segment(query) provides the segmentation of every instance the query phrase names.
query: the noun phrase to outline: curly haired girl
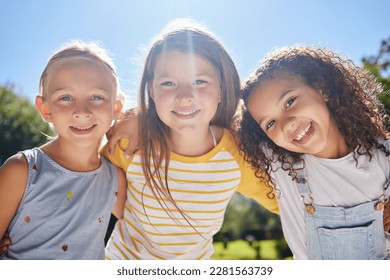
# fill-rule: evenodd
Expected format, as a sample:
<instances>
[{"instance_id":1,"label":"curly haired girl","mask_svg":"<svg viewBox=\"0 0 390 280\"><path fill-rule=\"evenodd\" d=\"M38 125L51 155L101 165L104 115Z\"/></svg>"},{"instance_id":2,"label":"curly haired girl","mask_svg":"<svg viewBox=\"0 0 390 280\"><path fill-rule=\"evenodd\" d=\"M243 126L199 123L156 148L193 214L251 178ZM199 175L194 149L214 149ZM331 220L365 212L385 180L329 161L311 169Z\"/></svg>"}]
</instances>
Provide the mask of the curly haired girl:
<instances>
[{"instance_id":1,"label":"curly haired girl","mask_svg":"<svg viewBox=\"0 0 390 280\"><path fill-rule=\"evenodd\" d=\"M384 126L385 113L376 96L382 92L382 87L370 75L350 61L330 50L308 46L291 46L278 49L268 54L259 67L243 84L242 95L245 105L239 130L240 144L245 154L245 159L250 162L257 176L277 191L281 218L284 234L295 259L386 259L390 252L390 235L383 230L384 215L383 210L389 194L390 154L390 141Z\"/></svg>"}]
</instances>

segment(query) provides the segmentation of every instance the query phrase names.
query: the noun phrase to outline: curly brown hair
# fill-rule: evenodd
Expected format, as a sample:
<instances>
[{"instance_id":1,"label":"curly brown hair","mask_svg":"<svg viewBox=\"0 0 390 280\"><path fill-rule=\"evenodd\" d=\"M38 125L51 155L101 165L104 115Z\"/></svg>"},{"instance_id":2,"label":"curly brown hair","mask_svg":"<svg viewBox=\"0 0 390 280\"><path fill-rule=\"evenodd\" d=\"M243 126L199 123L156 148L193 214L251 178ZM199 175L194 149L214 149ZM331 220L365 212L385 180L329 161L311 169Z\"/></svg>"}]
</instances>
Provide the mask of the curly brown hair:
<instances>
[{"instance_id":1,"label":"curly brown hair","mask_svg":"<svg viewBox=\"0 0 390 280\"><path fill-rule=\"evenodd\" d=\"M372 149L377 148L384 152L386 156L390 155L380 139L388 139L388 133L384 127L384 121L387 117L382 104L377 97L383 90L381 85L361 67L357 67L351 60L345 59L331 50L309 46L299 46L295 45L281 48L267 54L260 66L250 76L243 84L242 91L242 97L246 106L251 94L260 83L278 77L294 77L299 78L310 87L320 91L329 98L327 105L331 114L344 138L347 145L353 151L356 160L356 154L365 155L371 160L372 156ZM265 182L269 188L273 188L271 179L272 165L275 161L281 162L282 170L291 171L292 163L301 158L302 154L292 152L275 145L265 133L244 106L242 112L240 126L238 130L240 141L240 147L244 154L245 159L250 163L255 172L256 176Z\"/></svg>"}]
</instances>

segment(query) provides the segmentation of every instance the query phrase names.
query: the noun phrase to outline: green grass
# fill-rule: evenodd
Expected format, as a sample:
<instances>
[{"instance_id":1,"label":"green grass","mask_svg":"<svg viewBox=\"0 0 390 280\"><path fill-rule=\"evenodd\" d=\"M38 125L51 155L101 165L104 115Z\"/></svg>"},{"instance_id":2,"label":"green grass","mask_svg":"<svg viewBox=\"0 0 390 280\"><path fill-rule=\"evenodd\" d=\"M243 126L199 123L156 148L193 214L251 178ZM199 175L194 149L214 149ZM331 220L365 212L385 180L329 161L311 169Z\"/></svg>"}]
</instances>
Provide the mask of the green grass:
<instances>
[{"instance_id":1,"label":"green grass","mask_svg":"<svg viewBox=\"0 0 390 280\"><path fill-rule=\"evenodd\" d=\"M253 260L258 259L256 255L256 250L249 245L249 243L243 240L237 240L228 243L227 249L223 248L223 242L214 242L214 248L215 252L211 259L215 260ZM276 240L264 240L262 241L254 241L255 246L260 244L260 259L270 260L274 260L278 259L278 253L276 249Z\"/></svg>"}]
</instances>

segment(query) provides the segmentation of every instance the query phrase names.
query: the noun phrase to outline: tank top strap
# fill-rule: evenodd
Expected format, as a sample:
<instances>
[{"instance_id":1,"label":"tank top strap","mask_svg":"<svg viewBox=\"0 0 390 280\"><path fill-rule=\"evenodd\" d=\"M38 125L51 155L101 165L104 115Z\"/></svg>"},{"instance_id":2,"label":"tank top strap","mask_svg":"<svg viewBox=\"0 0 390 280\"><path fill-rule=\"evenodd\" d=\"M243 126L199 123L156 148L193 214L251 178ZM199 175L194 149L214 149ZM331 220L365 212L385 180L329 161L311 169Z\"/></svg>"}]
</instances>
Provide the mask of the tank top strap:
<instances>
[{"instance_id":1,"label":"tank top strap","mask_svg":"<svg viewBox=\"0 0 390 280\"><path fill-rule=\"evenodd\" d=\"M212 126L209 126L209 130L212 136L214 148L217 146L217 143L215 135L211 127Z\"/></svg>"}]
</instances>

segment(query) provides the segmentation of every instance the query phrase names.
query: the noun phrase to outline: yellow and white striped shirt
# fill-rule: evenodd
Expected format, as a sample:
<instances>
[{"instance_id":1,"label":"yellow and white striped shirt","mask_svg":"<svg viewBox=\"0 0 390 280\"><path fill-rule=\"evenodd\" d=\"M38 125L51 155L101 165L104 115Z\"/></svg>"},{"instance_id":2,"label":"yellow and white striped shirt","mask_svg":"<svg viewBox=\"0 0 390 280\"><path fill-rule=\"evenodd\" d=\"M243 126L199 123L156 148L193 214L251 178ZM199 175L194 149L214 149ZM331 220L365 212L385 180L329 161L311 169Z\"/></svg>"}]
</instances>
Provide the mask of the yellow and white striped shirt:
<instances>
[{"instance_id":1,"label":"yellow and white striped shirt","mask_svg":"<svg viewBox=\"0 0 390 280\"><path fill-rule=\"evenodd\" d=\"M236 146L232 135L228 130L224 130L224 135L216 147L207 154L197 157L187 157L172 153L169 165L168 183L170 192L176 203L185 214L186 220L169 200L163 199L162 206L155 197L149 187L145 186L145 180L140 161L140 156L137 152L129 159L124 158L124 152L117 148L113 155L105 154L113 163L126 171L128 184L124 218L119 220L116 225L106 249L106 259L209 259L213 253L212 238L220 229L222 225L225 211L228 203L235 191L255 199L266 208L273 212L278 212L278 207L275 199L269 199L266 195L268 189L260 183L247 163L245 163Z\"/></svg>"}]
</instances>

